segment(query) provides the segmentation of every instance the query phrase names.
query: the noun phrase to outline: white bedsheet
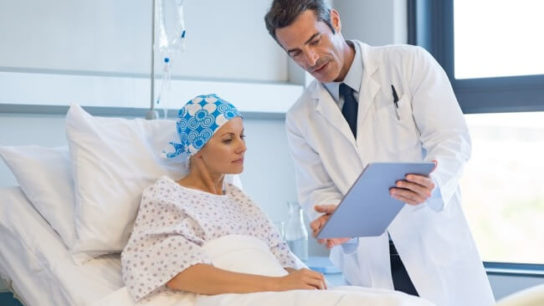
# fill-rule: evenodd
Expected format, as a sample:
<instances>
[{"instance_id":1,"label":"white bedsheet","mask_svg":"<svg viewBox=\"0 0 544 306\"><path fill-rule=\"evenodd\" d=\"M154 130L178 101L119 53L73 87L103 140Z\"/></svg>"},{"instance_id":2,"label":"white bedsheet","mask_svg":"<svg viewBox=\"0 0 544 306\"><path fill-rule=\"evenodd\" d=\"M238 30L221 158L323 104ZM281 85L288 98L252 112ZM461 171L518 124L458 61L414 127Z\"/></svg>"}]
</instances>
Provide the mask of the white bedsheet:
<instances>
[{"instance_id":1,"label":"white bedsheet","mask_svg":"<svg viewBox=\"0 0 544 306\"><path fill-rule=\"evenodd\" d=\"M80 266L75 264L60 238L30 204L19 188L0 188L0 237L2 244L0 251L0 275L7 280L26 306L43 305L56 305L130 306L135 304L121 280L119 256L110 256L98 258ZM264 292L248 294L227 294L212 296L201 296L178 292L165 292L152 297L141 305L150 306L207 306L236 305L283 306L306 305L322 306L387 305L432 305L424 300L393 291L350 287L339 287L334 290L313 291L301 290L281 292ZM229 236L210 242L205 247L210 254L215 265L228 270L278 276L285 272L279 265L264 243L250 237Z\"/></svg>"},{"instance_id":2,"label":"white bedsheet","mask_svg":"<svg viewBox=\"0 0 544 306\"><path fill-rule=\"evenodd\" d=\"M432 304L428 301L399 292L388 290L344 286L326 290L297 290L278 292L262 292L247 294L226 294L211 296L197 295L178 292L162 292L150 297L141 305L150 306L230 306L234 305L239 306L275 306L279 305L286 306L308 305L319 306L354 306L367 305L398 306L427 306ZM272 276L281 276L287 274L265 243L253 237L248 236L230 235L206 243L203 247L215 266L226 270L244 273L249 273ZM97 306L113 306L132 305L132 300L125 287L95 304Z\"/></svg>"},{"instance_id":3,"label":"white bedsheet","mask_svg":"<svg viewBox=\"0 0 544 306\"><path fill-rule=\"evenodd\" d=\"M49 225L31 205L18 187L11 188L0 188L0 239L2 243L0 250L0 275L10 283L16 294L26 306L43 305L89 305L114 292L123 286L121 277L119 256L109 256L93 260L82 266L75 265L67 250L57 234L53 231Z\"/></svg>"}]
</instances>

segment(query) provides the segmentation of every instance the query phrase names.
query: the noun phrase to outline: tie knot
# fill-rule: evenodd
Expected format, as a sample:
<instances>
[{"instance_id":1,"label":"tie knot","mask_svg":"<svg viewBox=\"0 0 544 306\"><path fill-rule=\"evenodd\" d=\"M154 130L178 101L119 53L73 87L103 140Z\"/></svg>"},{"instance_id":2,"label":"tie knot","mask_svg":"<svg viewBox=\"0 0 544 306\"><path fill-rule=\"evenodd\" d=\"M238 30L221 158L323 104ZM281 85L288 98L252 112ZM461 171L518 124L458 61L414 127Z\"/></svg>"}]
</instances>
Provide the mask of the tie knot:
<instances>
[{"instance_id":1,"label":"tie knot","mask_svg":"<svg viewBox=\"0 0 544 306\"><path fill-rule=\"evenodd\" d=\"M349 95L353 95L354 89L351 88L351 87L344 83L341 83L339 88L339 92L341 96L345 97Z\"/></svg>"}]
</instances>

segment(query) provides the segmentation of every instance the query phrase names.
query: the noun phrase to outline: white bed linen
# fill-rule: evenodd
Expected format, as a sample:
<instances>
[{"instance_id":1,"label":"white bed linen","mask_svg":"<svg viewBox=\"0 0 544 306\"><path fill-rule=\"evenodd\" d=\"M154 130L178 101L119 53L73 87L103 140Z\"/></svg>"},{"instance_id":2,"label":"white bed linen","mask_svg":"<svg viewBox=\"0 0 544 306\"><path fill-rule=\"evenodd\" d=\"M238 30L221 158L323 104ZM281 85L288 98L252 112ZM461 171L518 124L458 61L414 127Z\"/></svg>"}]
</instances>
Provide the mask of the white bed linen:
<instances>
[{"instance_id":1,"label":"white bed linen","mask_svg":"<svg viewBox=\"0 0 544 306\"><path fill-rule=\"evenodd\" d=\"M194 306L252 306L256 305L263 306L296 306L301 305L324 306L359 306L363 305L400 306L428 306L433 304L425 300L399 292L388 290L345 286L335 288L331 290L295 290L279 292L261 292L246 294L224 294L212 296L196 295L187 293L163 291L149 297L140 305L151 306L192 306L194 301ZM270 250L266 243L254 237L237 235L229 235L206 242L203 248L215 266L225 270L271 276L282 276L287 273ZM117 306L132 305L132 300L125 287L94 305L99 306Z\"/></svg>"},{"instance_id":2,"label":"white bed linen","mask_svg":"<svg viewBox=\"0 0 544 306\"><path fill-rule=\"evenodd\" d=\"M83 265L76 265L59 237L33 207L18 187L13 188L0 188L0 237L2 244L0 251L0 273L10 284L25 305L57 305L130 306L134 304L122 282L119 256L112 255L92 260ZM276 306L313 305L317 306L390 305L432 305L426 301L400 293L386 290L345 287L335 291L317 291L299 290L283 292L263 292L248 294L226 294L214 296L199 296L178 292L164 292L150 299L142 305L181 306L257 305L264 306ZM218 239L205 247L212 257L214 265L227 270L279 276L283 271L264 243L255 242L256 238L245 240L238 237L227 236Z\"/></svg>"},{"instance_id":3,"label":"white bed linen","mask_svg":"<svg viewBox=\"0 0 544 306\"><path fill-rule=\"evenodd\" d=\"M75 264L59 236L52 229L42 216L35 210L18 187L0 188L0 239L2 243L0 250L0 275L10 283L16 294L26 306L43 305L89 305L115 291L123 286L120 270L120 260L118 255L113 255L92 260L81 266Z\"/></svg>"}]
</instances>

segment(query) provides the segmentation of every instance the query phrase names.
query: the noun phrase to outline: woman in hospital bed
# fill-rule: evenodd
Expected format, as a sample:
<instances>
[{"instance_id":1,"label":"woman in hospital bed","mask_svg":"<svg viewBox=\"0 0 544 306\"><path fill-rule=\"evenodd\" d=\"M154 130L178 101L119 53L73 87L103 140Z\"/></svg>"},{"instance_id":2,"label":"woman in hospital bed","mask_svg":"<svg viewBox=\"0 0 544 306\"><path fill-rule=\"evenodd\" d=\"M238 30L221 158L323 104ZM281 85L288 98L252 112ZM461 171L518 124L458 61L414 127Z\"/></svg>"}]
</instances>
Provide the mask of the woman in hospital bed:
<instances>
[{"instance_id":1,"label":"woman in hospital bed","mask_svg":"<svg viewBox=\"0 0 544 306\"><path fill-rule=\"evenodd\" d=\"M148 300L155 295L172 290L197 294L196 305L286 305L430 305L427 301L398 292L357 287L345 288L341 290L327 290L323 274L304 268L298 269L297 262L278 232L262 211L238 188L224 181L225 174L240 174L243 170L244 154L246 150L242 117L233 105L215 95L197 96L180 109L177 123L178 141L170 143L174 150L165 154L167 158L184 158L189 164L189 173L177 182L166 176L160 178L143 192L138 214L131 237L121 256L123 279L132 297L137 301ZM229 252L234 256L223 256Z\"/></svg>"}]
</instances>

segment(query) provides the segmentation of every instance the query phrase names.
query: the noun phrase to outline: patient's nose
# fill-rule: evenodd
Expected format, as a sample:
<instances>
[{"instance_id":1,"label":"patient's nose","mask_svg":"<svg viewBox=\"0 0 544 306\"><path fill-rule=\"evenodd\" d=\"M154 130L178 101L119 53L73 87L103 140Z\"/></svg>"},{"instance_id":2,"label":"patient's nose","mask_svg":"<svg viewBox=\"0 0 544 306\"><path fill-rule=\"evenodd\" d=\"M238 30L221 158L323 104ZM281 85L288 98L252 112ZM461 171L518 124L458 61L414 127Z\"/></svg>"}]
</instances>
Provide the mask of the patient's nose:
<instances>
[{"instance_id":1,"label":"patient's nose","mask_svg":"<svg viewBox=\"0 0 544 306\"><path fill-rule=\"evenodd\" d=\"M237 153L244 153L247 149L245 142L242 138L239 142L239 146L237 148Z\"/></svg>"}]
</instances>

